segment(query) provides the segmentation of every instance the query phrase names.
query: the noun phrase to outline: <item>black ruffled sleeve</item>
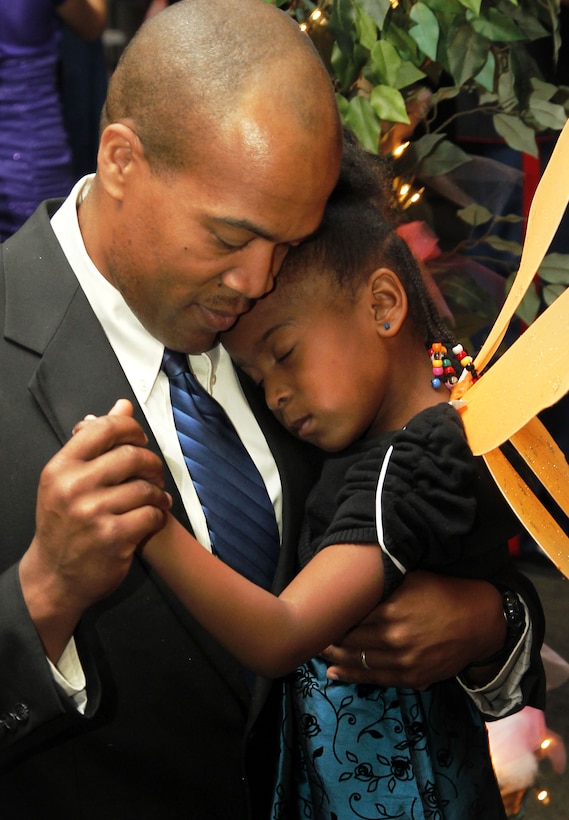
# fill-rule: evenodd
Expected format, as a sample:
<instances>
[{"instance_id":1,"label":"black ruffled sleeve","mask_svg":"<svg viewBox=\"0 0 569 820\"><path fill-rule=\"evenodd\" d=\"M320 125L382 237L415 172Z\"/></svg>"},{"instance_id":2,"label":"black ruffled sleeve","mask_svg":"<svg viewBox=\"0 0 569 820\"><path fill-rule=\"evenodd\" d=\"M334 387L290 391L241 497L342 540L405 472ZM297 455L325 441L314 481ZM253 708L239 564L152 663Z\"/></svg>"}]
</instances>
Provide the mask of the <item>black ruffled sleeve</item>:
<instances>
[{"instance_id":1,"label":"black ruffled sleeve","mask_svg":"<svg viewBox=\"0 0 569 820\"><path fill-rule=\"evenodd\" d=\"M452 564L460 557L463 537L470 533L476 520L477 464L467 444L459 414L449 405L444 403L425 410L412 419L406 427L393 435L389 449L383 444L373 446L346 472L346 482L338 497L337 512L320 546L342 543L379 543L403 572L418 566L439 568ZM378 505L376 518L376 495Z\"/></svg>"}]
</instances>

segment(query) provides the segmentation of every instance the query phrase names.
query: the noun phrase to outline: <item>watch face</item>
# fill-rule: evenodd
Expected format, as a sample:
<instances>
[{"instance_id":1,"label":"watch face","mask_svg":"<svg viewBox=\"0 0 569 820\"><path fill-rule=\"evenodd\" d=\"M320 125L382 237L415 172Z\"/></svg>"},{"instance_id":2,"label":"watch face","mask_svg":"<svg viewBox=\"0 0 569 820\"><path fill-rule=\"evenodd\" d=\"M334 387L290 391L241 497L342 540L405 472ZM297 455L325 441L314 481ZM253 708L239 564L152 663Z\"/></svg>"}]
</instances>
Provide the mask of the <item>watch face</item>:
<instances>
[{"instance_id":1,"label":"watch face","mask_svg":"<svg viewBox=\"0 0 569 820\"><path fill-rule=\"evenodd\" d=\"M506 590L503 594L503 602L504 614L507 624L509 632L520 632L525 625L525 615L523 607L518 596L514 593Z\"/></svg>"}]
</instances>

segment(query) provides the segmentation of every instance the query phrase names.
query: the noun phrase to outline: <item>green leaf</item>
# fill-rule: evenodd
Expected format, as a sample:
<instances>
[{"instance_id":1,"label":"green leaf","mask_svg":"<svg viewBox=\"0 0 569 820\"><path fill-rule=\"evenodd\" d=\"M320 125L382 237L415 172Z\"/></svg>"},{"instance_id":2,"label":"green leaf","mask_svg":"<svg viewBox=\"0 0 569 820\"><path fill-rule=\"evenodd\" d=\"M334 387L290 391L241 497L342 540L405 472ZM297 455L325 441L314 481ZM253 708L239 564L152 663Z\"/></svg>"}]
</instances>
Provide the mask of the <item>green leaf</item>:
<instances>
[{"instance_id":1,"label":"green leaf","mask_svg":"<svg viewBox=\"0 0 569 820\"><path fill-rule=\"evenodd\" d=\"M440 176L466 163L471 161L471 157L451 142L445 139L439 143L436 147L421 163L417 170L417 174L422 177Z\"/></svg>"},{"instance_id":2,"label":"green leaf","mask_svg":"<svg viewBox=\"0 0 569 820\"><path fill-rule=\"evenodd\" d=\"M391 8L390 0L360 0L359 4L363 10L374 22L381 31L384 25L385 19Z\"/></svg>"},{"instance_id":3,"label":"green leaf","mask_svg":"<svg viewBox=\"0 0 569 820\"><path fill-rule=\"evenodd\" d=\"M558 90L557 86L550 83L545 82L537 77L531 77L530 82L533 92L535 96L545 100L550 100L554 97Z\"/></svg>"},{"instance_id":4,"label":"green leaf","mask_svg":"<svg viewBox=\"0 0 569 820\"><path fill-rule=\"evenodd\" d=\"M428 0L428 5L431 10L436 13L439 18L442 15L448 15L451 19L462 13L464 6L459 0Z\"/></svg>"},{"instance_id":5,"label":"green leaf","mask_svg":"<svg viewBox=\"0 0 569 820\"><path fill-rule=\"evenodd\" d=\"M398 89L402 89L412 85L417 82L425 78L425 73L416 67L412 62L406 60L401 63L394 85Z\"/></svg>"},{"instance_id":6,"label":"green leaf","mask_svg":"<svg viewBox=\"0 0 569 820\"><path fill-rule=\"evenodd\" d=\"M514 8L506 5L499 7L503 8L504 12L515 21L519 30L527 41L532 41L550 35L554 25L557 25L558 8L555 12L555 17L548 16L547 29L539 20L541 10L544 6L534 5L526 0L523 6L518 5Z\"/></svg>"},{"instance_id":7,"label":"green leaf","mask_svg":"<svg viewBox=\"0 0 569 820\"><path fill-rule=\"evenodd\" d=\"M441 133L434 133L432 134L426 134L411 143L407 153L412 157L412 162L417 165L420 163L435 150L437 146L445 139L446 135Z\"/></svg>"},{"instance_id":8,"label":"green leaf","mask_svg":"<svg viewBox=\"0 0 569 820\"><path fill-rule=\"evenodd\" d=\"M381 84L395 86L399 70L402 62L399 54L395 48L390 42L383 40L378 40L370 51L370 62L365 71L365 75L374 85Z\"/></svg>"},{"instance_id":9,"label":"green leaf","mask_svg":"<svg viewBox=\"0 0 569 820\"><path fill-rule=\"evenodd\" d=\"M433 12L423 2L419 2L411 8L409 17L416 24L409 27L409 34L415 41L424 54L434 61L437 59L437 52L439 37L439 24L437 19Z\"/></svg>"},{"instance_id":10,"label":"green leaf","mask_svg":"<svg viewBox=\"0 0 569 820\"><path fill-rule=\"evenodd\" d=\"M495 57L492 51L489 51L488 56L481 71L474 77L475 81L481 85L484 89L490 93L494 91L496 64Z\"/></svg>"},{"instance_id":11,"label":"green leaf","mask_svg":"<svg viewBox=\"0 0 569 820\"><path fill-rule=\"evenodd\" d=\"M369 101L365 97L357 96L350 100L347 104L342 106L341 114L344 124L352 130L363 147L371 153L377 154L378 150L380 131L380 122Z\"/></svg>"},{"instance_id":12,"label":"green leaf","mask_svg":"<svg viewBox=\"0 0 569 820\"><path fill-rule=\"evenodd\" d=\"M348 112L349 108L349 102L347 98L337 92L335 96L336 97L336 101L340 115L340 116L343 121Z\"/></svg>"},{"instance_id":13,"label":"green leaf","mask_svg":"<svg viewBox=\"0 0 569 820\"><path fill-rule=\"evenodd\" d=\"M511 214L496 216L495 217L496 222L515 224L522 222L524 222L526 218L522 215L518 214L511 213Z\"/></svg>"},{"instance_id":14,"label":"green leaf","mask_svg":"<svg viewBox=\"0 0 569 820\"><path fill-rule=\"evenodd\" d=\"M507 252L519 257L521 253L521 244L511 240L507 240L497 235L491 235L493 234L484 237L484 242L491 246L494 249L500 251Z\"/></svg>"},{"instance_id":15,"label":"green leaf","mask_svg":"<svg viewBox=\"0 0 569 820\"><path fill-rule=\"evenodd\" d=\"M555 130L561 130L565 124L567 117L563 107L550 102L532 93L529 98L528 104L530 113L535 119L538 124L540 130L548 128Z\"/></svg>"},{"instance_id":16,"label":"green leaf","mask_svg":"<svg viewBox=\"0 0 569 820\"><path fill-rule=\"evenodd\" d=\"M476 203L472 203L464 208L458 209L457 214L464 222L475 227L489 222L493 216L492 212L486 208Z\"/></svg>"},{"instance_id":17,"label":"green leaf","mask_svg":"<svg viewBox=\"0 0 569 820\"><path fill-rule=\"evenodd\" d=\"M476 19L472 19L470 23L472 27L477 33L491 41L498 42L514 42L526 39L525 35L511 18L505 16L494 8L488 8L483 15Z\"/></svg>"},{"instance_id":18,"label":"green leaf","mask_svg":"<svg viewBox=\"0 0 569 820\"><path fill-rule=\"evenodd\" d=\"M335 43L341 51L349 55L353 52L354 45L356 40L355 13L351 0L334 0L332 12L328 21L328 27L335 37Z\"/></svg>"},{"instance_id":19,"label":"green leaf","mask_svg":"<svg viewBox=\"0 0 569 820\"><path fill-rule=\"evenodd\" d=\"M506 114L498 113L493 116L493 124L496 131L506 142L510 147L528 154L537 158L538 154L535 136L535 132L523 123L518 117L512 116Z\"/></svg>"},{"instance_id":20,"label":"green leaf","mask_svg":"<svg viewBox=\"0 0 569 820\"><path fill-rule=\"evenodd\" d=\"M448 52L447 56L449 68L456 85L462 85L481 71L487 59L489 45L487 40L474 32L471 27L465 25L458 28L451 40L447 45Z\"/></svg>"},{"instance_id":21,"label":"green leaf","mask_svg":"<svg viewBox=\"0 0 569 820\"><path fill-rule=\"evenodd\" d=\"M407 113L404 99L401 93L396 89L386 85L378 85L373 88L370 97L370 104L380 119L395 123L409 123L409 119Z\"/></svg>"},{"instance_id":22,"label":"green leaf","mask_svg":"<svg viewBox=\"0 0 569 820\"><path fill-rule=\"evenodd\" d=\"M400 55L402 59L408 59L418 66L422 66L423 58L416 43L404 29L390 22L388 26L384 29L383 38L393 44Z\"/></svg>"},{"instance_id":23,"label":"green leaf","mask_svg":"<svg viewBox=\"0 0 569 820\"><path fill-rule=\"evenodd\" d=\"M367 49L371 49L377 41L378 35L378 31L375 22L356 5L355 7L356 13L356 30L359 43Z\"/></svg>"},{"instance_id":24,"label":"green leaf","mask_svg":"<svg viewBox=\"0 0 569 820\"><path fill-rule=\"evenodd\" d=\"M481 4L482 0L460 0L462 6L470 10L478 17L480 13Z\"/></svg>"},{"instance_id":25,"label":"green leaf","mask_svg":"<svg viewBox=\"0 0 569 820\"><path fill-rule=\"evenodd\" d=\"M441 277L437 277L437 281L445 297L451 304L451 308L459 308L463 318L474 315L478 317L482 317L486 320L493 320L497 314L496 305L489 292L486 288L479 284L471 277L463 272L448 273ZM480 328L480 322L471 317L470 322L476 328Z\"/></svg>"},{"instance_id":26,"label":"green leaf","mask_svg":"<svg viewBox=\"0 0 569 820\"><path fill-rule=\"evenodd\" d=\"M497 94L487 91L479 91L478 100L480 105L490 105L495 103L499 100Z\"/></svg>"},{"instance_id":27,"label":"green leaf","mask_svg":"<svg viewBox=\"0 0 569 820\"><path fill-rule=\"evenodd\" d=\"M356 81L360 73L362 64L364 63L368 52L355 48L351 55L349 55L339 49L337 43L334 43L331 56L331 63L337 83L342 93L348 93L349 90Z\"/></svg>"},{"instance_id":28,"label":"green leaf","mask_svg":"<svg viewBox=\"0 0 569 820\"><path fill-rule=\"evenodd\" d=\"M530 287L524 296L516 312L516 314L525 324L530 325L536 318L539 312L541 303L538 295L534 287Z\"/></svg>"},{"instance_id":29,"label":"green leaf","mask_svg":"<svg viewBox=\"0 0 569 820\"><path fill-rule=\"evenodd\" d=\"M518 110L518 99L516 93L514 72L510 70L505 70L500 73L498 79L497 90L499 103L503 113L511 113Z\"/></svg>"},{"instance_id":30,"label":"green leaf","mask_svg":"<svg viewBox=\"0 0 569 820\"><path fill-rule=\"evenodd\" d=\"M448 86L440 88L433 94L432 99L433 104L437 104L442 101L455 98L463 89L459 86Z\"/></svg>"},{"instance_id":31,"label":"green leaf","mask_svg":"<svg viewBox=\"0 0 569 820\"><path fill-rule=\"evenodd\" d=\"M554 302L566 289L566 287L562 285L558 284L553 285L547 284L543 289L542 295L545 303L548 306Z\"/></svg>"},{"instance_id":32,"label":"green leaf","mask_svg":"<svg viewBox=\"0 0 569 820\"><path fill-rule=\"evenodd\" d=\"M565 286L569 285L569 254L551 253L545 257L538 271L540 279L546 282L554 284L562 284Z\"/></svg>"}]
</instances>

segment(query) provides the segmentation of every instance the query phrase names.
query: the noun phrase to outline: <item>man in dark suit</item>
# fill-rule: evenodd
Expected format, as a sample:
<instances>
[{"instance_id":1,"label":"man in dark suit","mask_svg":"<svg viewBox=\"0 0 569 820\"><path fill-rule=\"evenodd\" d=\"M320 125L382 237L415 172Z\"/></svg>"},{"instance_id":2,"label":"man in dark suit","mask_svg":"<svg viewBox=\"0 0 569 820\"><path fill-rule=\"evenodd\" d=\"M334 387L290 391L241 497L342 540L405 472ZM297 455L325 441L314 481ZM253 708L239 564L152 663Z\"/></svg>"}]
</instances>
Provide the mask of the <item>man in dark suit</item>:
<instances>
[{"instance_id":1,"label":"man in dark suit","mask_svg":"<svg viewBox=\"0 0 569 820\"><path fill-rule=\"evenodd\" d=\"M97 175L79 182L66 203L44 203L28 223L2 247L0 298L0 543L0 814L3 819L45 817L225 820L267 816L276 756L277 687L258 679L251 693L240 666L197 625L135 554L136 545L161 525L171 494L174 514L209 547L207 525L179 448L172 419L167 379L159 368L165 346L186 353L196 375L226 409L262 475L281 526L281 550L273 588L278 592L293 574L300 517L313 473L307 453L281 430L249 385L240 383L216 337L270 288L286 250L316 229L340 167L341 137L333 95L326 73L308 41L289 18L259 0L181 0L142 27L113 76L104 113ZM333 658L353 679L426 686L500 650L506 638L500 593L488 583L439 579L418 575L352 639L364 641L371 672L360 665L361 644L332 649ZM527 619L505 655L483 671L486 679L507 660L503 680L514 679L508 692L501 683L484 692L490 711L508 710L517 697L535 700L540 684L538 665L528 658L539 646L539 606L520 578L511 580L534 616L534 640ZM119 396L133 401L136 421L120 415L101 418L71 439L72 426L87 413L105 414Z\"/></svg>"}]
</instances>

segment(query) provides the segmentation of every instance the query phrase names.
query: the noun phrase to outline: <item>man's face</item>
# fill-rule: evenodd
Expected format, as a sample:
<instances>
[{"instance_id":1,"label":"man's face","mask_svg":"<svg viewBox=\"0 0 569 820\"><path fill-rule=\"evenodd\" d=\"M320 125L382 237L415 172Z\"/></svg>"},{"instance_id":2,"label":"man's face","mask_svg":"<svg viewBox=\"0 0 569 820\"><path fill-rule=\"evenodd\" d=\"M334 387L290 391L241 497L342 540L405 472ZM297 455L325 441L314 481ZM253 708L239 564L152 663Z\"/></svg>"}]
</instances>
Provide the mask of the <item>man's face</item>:
<instances>
[{"instance_id":1,"label":"man's face","mask_svg":"<svg viewBox=\"0 0 569 820\"><path fill-rule=\"evenodd\" d=\"M223 139L199 153L203 159L190 170L167 173L153 172L142 155L132 163L112 233L99 264L103 273L118 289L147 330L168 347L190 353L205 351L215 345L219 333L228 330L240 314L248 310L252 302L270 290L289 246L297 243L317 229L328 196L336 180L340 158L338 151L324 151L304 140L305 152L299 153L293 138L285 134L268 149L246 135L246 124L242 124L231 140Z\"/></svg>"}]
</instances>

